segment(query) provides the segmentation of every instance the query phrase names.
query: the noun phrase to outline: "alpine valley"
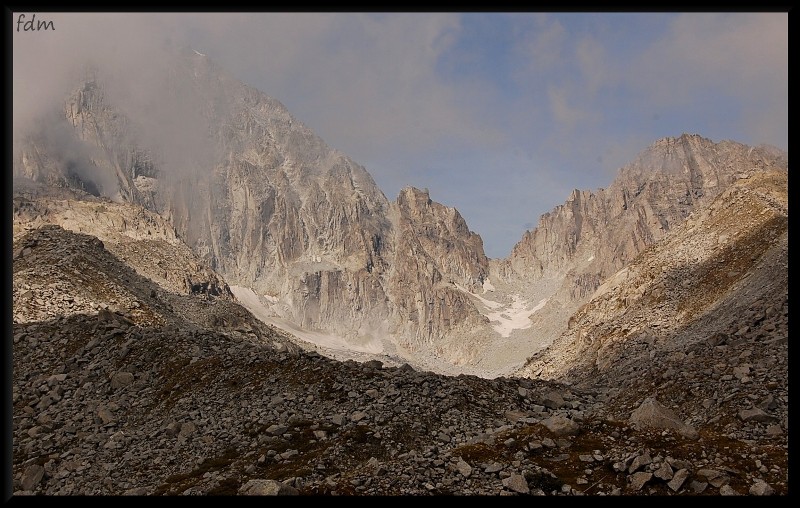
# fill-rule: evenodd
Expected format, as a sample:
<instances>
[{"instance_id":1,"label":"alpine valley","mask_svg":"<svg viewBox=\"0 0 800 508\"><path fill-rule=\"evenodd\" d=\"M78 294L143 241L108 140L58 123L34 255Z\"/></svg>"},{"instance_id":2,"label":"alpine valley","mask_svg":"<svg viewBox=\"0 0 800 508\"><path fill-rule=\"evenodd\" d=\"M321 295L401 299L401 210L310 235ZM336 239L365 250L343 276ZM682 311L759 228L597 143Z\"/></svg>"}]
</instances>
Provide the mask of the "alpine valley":
<instances>
[{"instance_id":1,"label":"alpine valley","mask_svg":"<svg viewBox=\"0 0 800 508\"><path fill-rule=\"evenodd\" d=\"M788 494L788 154L770 146L752 146L687 134L653 141L602 190L576 190L524 235L506 259L490 259L458 210L435 201L428 191L408 186L390 201L363 166L326 144L276 100L230 76L205 55L185 49L152 73L149 93L123 85L99 67L85 67L65 91L60 106L15 136L13 159L13 481L15 494L357 494L600 495Z\"/></svg>"}]
</instances>

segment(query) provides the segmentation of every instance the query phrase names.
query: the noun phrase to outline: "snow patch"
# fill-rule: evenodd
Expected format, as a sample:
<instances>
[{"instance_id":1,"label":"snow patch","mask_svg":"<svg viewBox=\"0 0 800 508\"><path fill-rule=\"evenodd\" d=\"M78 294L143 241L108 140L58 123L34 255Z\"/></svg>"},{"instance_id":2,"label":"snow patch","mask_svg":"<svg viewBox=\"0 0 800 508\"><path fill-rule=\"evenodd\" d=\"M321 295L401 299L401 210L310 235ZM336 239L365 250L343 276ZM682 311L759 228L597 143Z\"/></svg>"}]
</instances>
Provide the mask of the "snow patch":
<instances>
[{"instance_id":1,"label":"snow patch","mask_svg":"<svg viewBox=\"0 0 800 508\"><path fill-rule=\"evenodd\" d=\"M506 304L486 299L476 294L470 292L459 285L456 285L458 289L474 297L486 307L486 311L481 313L490 320L491 327L504 338L510 337L512 331L526 329L533 325L529 318L534 313L544 307L549 298L542 298L533 308L528 308L529 302L515 294L511 296L512 300L511 304Z\"/></svg>"},{"instance_id":2,"label":"snow patch","mask_svg":"<svg viewBox=\"0 0 800 508\"><path fill-rule=\"evenodd\" d=\"M484 305L488 309L495 309L499 308L503 306L503 304L494 301L488 300L476 294L469 291L465 288L456 283L456 287L461 291L470 295L474 297Z\"/></svg>"}]
</instances>

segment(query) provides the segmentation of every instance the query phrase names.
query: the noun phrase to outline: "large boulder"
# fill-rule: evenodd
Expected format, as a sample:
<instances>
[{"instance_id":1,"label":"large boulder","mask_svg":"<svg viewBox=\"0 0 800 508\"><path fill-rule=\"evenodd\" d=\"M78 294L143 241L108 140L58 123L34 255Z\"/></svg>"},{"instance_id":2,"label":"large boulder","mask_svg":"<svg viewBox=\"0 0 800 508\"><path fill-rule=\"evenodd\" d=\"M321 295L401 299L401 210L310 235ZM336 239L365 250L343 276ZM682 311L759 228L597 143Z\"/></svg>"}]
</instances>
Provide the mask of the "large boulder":
<instances>
[{"instance_id":1,"label":"large boulder","mask_svg":"<svg viewBox=\"0 0 800 508\"><path fill-rule=\"evenodd\" d=\"M694 440L698 439L699 435L696 429L682 420L674 411L661 405L655 398L647 397L642 403L631 415L629 419L629 423L639 428L666 429L673 430L683 437Z\"/></svg>"},{"instance_id":2,"label":"large boulder","mask_svg":"<svg viewBox=\"0 0 800 508\"><path fill-rule=\"evenodd\" d=\"M572 420L560 415L555 415L540 422L548 429L557 436L576 435L580 428L578 424Z\"/></svg>"},{"instance_id":3,"label":"large boulder","mask_svg":"<svg viewBox=\"0 0 800 508\"><path fill-rule=\"evenodd\" d=\"M297 495L299 494L299 491L293 487L274 480L260 479L251 479L239 488L239 495L260 496Z\"/></svg>"}]
</instances>

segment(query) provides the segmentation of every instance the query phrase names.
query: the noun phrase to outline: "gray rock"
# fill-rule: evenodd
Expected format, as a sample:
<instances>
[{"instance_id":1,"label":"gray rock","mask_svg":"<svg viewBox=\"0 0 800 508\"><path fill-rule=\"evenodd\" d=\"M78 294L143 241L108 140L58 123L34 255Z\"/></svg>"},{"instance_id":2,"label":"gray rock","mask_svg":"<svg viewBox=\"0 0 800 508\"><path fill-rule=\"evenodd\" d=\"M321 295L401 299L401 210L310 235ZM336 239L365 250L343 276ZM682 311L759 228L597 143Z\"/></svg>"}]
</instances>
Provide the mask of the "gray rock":
<instances>
[{"instance_id":1,"label":"gray rock","mask_svg":"<svg viewBox=\"0 0 800 508\"><path fill-rule=\"evenodd\" d=\"M112 412L108 408L102 407L104 408L99 409L97 413L98 416L101 420L103 424L107 424L116 420Z\"/></svg>"},{"instance_id":2,"label":"gray rock","mask_svg":"<svg viewBox=\"0 0 800 508\"><path fill-rule=\"evenodd\" d=\"M530 492L529 487L527 482L523 476L519 474L511 474L510 476L502 480L502 484L506 489L522 494L527 494Z\"/></svg>"},{"instance_id":3,"label":"gray rock","mask_svg":"<svg viewBox=\"0 0 800 508\"><path fill-rule=\"evenodd\" d=\"M633 473L637 471L643 467L648 465L652 463L652 459L648 451L645 451L644 453L635 457L631 463L628 470L629 473Z\"/></svg>"},{"instance_id":4,"label":"gray rock","mask_svg":"<svg viewBox=\"0 0 800 508\"><path fill-rule=\"evenodd\" d=\"M36 408L40 410L44 410L51 406L54 402L53 398L48 395L46 395L42 397L41 398L36 406Z\"/></svg>"},{"instance_id":5,"label":"gray rock","mask_svg":"<svg viewBox=\"0 0 800 508\"><path fill-rule=\"evenodd\" d=\"M720 495L725 496L735 496L742 495L734 489L729 485L725 484L727 485L723 485L720 489Z\"/></svg>"},{"instance_id":6,"label":"gray rock","mask_svg":"<svg viewBox=\"0 0 800 508\"><path fill-rule=\"evenodd\" d=\"M344 424L345 416L342 414L336 414L330 417L330 419L332 423L338 426L342 426Z\"/></svg>"},{"instance_id":7,"label":"gray rock","mask_svg":"<svg viewBox=\"0 0 800 508\"><path fill-rule=\"evenodd\" d=\"M357 411L350 415L350 420L354 422L357 422L362 420L368 416L365 412L359 411Z\"/></svg>"},{"instance_id":8,"label":"gray rock","mask_svg":"<svg viewBox=\"0 0 800 508\"><path fill-rule=\"evenodd\" d=\"M698 470L696 474L698 478L706 481L713 486L718 488L726 484L730 481L730 477L723 471L718 470L714 469L709 469L707 468Z\"/></svg>"},{"instance_id":9,"label":"gray rock","mask_svg":"<svg viewBox=\"0 0 800 508\"><path fill-rule=\"evenodd\" d=\"M742 379L750 374L750 364L744 364L733 368L733 375L738 379Z\"/></svg>"},{"instance_id":10,"label":"gray rock","mask_svg":"<svg viewBox=\"0 0 800 508\"><path fill-rule=\"evenodd\" d=\"M266 432L274 436L280 436L284 434L288 431L288 427L285 425L274 424L266 429Z\"/></svg>"},{"instance_id":11,"label":"gray rock","mask_svg":"<svg viewBox=\"0 0 800 508\"><path fill-rule=\"evenodd\" d=\"M689 461L678 459L669 456L664 460L675 470L685 469L689 470L692 469L692 465Z\"/></svg>"},{"instance_id":12,"label":"gray rock","mask_svg":"<svg viewBox=\"0 0 800 508\"><path fill-rule=\"evenodd\" d=\"M756 406L766 412L767 411L774 411L778 406L777 402L771 394L764 399Z\"/></svg>"},{"instance_id":13,"label":"gray rock","mask_svg":"<svg viewBox=\"0 0 800 508\"><path fill-rule=\"evenodd\" d=\"M498 472L502 470L503 469L503 465L499 463L495 462L493 463L488 465L484 468L484 472L490 474Z\"/></svg>"},{"instance_id":14,"label":"gray rock","mask_svg":"<svg viewBox=\"0 0 800 508\"><path fill-rule=\"evenodd\" d=\"M124 491L122 495L127 496L143 496L147 494L147 489L143 487L137 487L135 488L131 488L125 491Z\"/></svg>"},{"instance_id":15,"label":"gray rock","mask_svg":"<svg viewBox=\"0 0 800 508\"><path fill-rule=\"evenodd\" d=\"M124 387L134 382L134 375L129 372L117 372L112 376L111 381L111 388L118 389Z\"/></svg>"},{"instance_id":16,"label":"gray rock","mask_svg":"<svg viewBox=\"0 0 800 508\"><path fill-rule=\"evenodd\" d=\"M465 461L460 458L456 464L456 468L461 475L465 477L469 477L472 473L472 467Z\"/></svg>"},{"instance_id":17,"label":"gray rock","mask_svg":"<svg viewBox=\"0 0 800 508\"><path fill-rule=\"evenodd\" d=\"M40 483L44 475L45 471L43 467L37 464L32 464L25 469L22 476L21 483L23 490L30 491Z\"/></svg>"},{"instance_id":18,"label":"gray rock","mask_svg":"<svg viewBox=\"0 0 800 508\"><path fill-rule=\"evenodd\" d=\"M187 422L182 424L178 436L185 438L194 434L196 430L196 425L192 422Z\"/></svg>"},{"instance_id":19,"label":"gray rock","mask_svg":"<svg viewBox=\"0 0 800 508\"><path fill-rule=\"evenodd\" d=\"M699 434L692 426L687 424L672 410L663 406L654 398L648 396L642 403L631 415L629 419L629 423L640 428L669 429L676 431L679 435L693 440L699 438Z\"/></svg>"},{"instance_id":20,"label":"gray rock","mask_svg":"<svg viewBox=\"0 0 800 508\"><path fill-rule=\"evenodd\" d=\"M299 492L296 488L274 480L256 479L251 479L240 487L238 491L239 495L256 496L298 495Z\"/></svg>"},{"instance_id":21,"label":"gray rock","mask_svg":"<svg viewBox=\"0 0 800 508\"><path fill-rule=\"evenodd\" d=\"M769 425L766 430L765 432L767 436L771 437L775 437L779 436L783 434L783 431L780 425Z\"/></svg>"},{"instance_id":22,"label":"gray rock","mask_svg":"<svg viewBox=\"0 0 800 508\"><path fill-rule=\"evenodd\" d=\"M672 469L668 463L663 462L660 466L654 473L655 477L664 481L670 481L673 477L674 473Z\"/></svg>"},{"instance_id":23,"label":"gray rock","mask_svg":"<svg viewBox=\"0 0 800 508\"><path fill-rule=\"evenodd\" d=\"M672 478L668 483L670 489L676 492L680 490L689 475L689 471L686 469L680 469L676 472L675 472Z\"/></svg>"},{"instance_id":24,"label":"gray rock","mask_svg":"<svg viewBox=\"0 0 800 508\"><path fill-rule=\"evenodd\" d=\"M383 368L383 364L381 361L377 360L370 360L368 361L363 363L364 367L370 369L376 370L380 370Z\"/></svg>"},{"instance_id":25,"label":"gray rock","mask_svg":"<svg viewBox=\"0 0 800 508\"><path fill-rule=\"evenodd\" d=\"M172 437L176 436L180 431L181 427L181 423L173 421L168 424L165 429L165 434L166 432L167 436Z\"/></svg>"},{"instance_id":26,"label":"gray rock","mask_svg":"<svg viewBox=\"0 0 800 508\"><path fill-rule=\"evenodd\" d=\"M565 406L566 403L561 394L555 391L550 391L543 395L538 401L539 404L543 405L548 408L553 409L559 409Z\"/></svg>"},{"instance_id":27,"label":"gray rock","mask_svg":"<svg viewBox=\"0 0 800 508\"><path fill-rule=\"evenodd\" d=\"M288 459L299 455L299 451L295 449L290 449L278 455L283 459Z\"/></svg>"},{"instance_id":28,"label":"gray rock","mask_svg":"<svg viewBox=\"0 0 800 508\"><path fill-rule=\"evenodd\" d=\"M505 412L505 416L510 422L515 423L522 419L526 417L526 413L525 413L521 411L515 411L511 410Z\"/></svg>"},{"instance_id":29,"label":"gray rock","mask_svg":"<svg viewBox=\"0 0 800 508\"><path fill-rule=\"evenodd\" d=\"M757 496L769 496L774 494L774 489L770 485L765 482L761 480L757 480L749 489L749 494Z\"/></svg>"},{"instance_id":30,"label":"gray rock","mask_svg":"<svg viewBox=\"0 0 800 508\"><path fill-rule=\"evenodd\" d=\"M725 344L729 338L727 334L721 332L717 332L712 335L706 339L706 343L710 346L714 347L715 346Z\"/></svg>"},{"instance_id":31,"label":"gray rock","mask_svg":"<svg viewBox=\"0 0 800 508\"><path fill-rule=\"evenodd\" d=\"M638 472L633 474L628 477L628 481L631 489L635 491L639 491L646 483L652 479L653 474L648 472Z\"/></svg>"},{"instance_id":32,"label":"gray rock","mask_svg":"<svg viewBox=\"0 0 800 508\"><path fill-rule=\"evenodd\" d=\"M774 417L766 413L761 409L756 407L757 408L747 409L739 411L738 415L740 419L746 422L770 423L778 420Z\"/></svg>"},{"instance_id":33,"label":"gray rock","mask_svg":"<svg viewBox=\"0 0 800 508\"><path fill-rule=\"evenodd\" d=\"M704 490L708 487L708 483L706 482L700 482L696 480L691 480L693 481L689 484L689 488L696 494L702 494Z\"/></svg>"},{"instance_id":34,"label":"gray rock","mask_svg":"<svg viewBox=\"0 0 800 508\"><path fill-rule=\"evenodd\" d=\"M560 415L554 415L540 422L548 429L557 436L574 435L578 433L580 429L579 425L572 420Z\"/></svg>"}]
</instances>

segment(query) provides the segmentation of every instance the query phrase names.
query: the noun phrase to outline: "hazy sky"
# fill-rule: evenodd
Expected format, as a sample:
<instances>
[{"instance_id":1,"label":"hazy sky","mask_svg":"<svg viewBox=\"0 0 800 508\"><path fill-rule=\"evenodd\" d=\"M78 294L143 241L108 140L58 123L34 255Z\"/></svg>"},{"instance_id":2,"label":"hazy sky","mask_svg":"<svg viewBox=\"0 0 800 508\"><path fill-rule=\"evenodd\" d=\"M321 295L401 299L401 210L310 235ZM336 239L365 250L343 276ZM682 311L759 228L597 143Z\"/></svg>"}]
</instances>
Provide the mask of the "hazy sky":
<instances>
[{"instance_id":1,"label":"hazy sky","mask_svg":"<svg viewBox=\"0 0 800 508\"><path fill-rule=\"evenodd\" d=\"M78 57L92 56L117 63L121 72L146 72L162 43L187 44L210 57L244 82L283 102L291 113L330 144L366 167L391 201L405 185L429 188L432 199L459 209L472 230L482 235L487 256L504 258L525 230L535 227L540 215L563 203L573 188L592 189L609 186L617 170L657 138L690 132L716 140L730 139L750 144L768 143L788 151L788 13L470 13L335 14L285 13L36 13L36 21L53 21L54 30L18 31L12 22L14 51L14 129L61 94L60 76L69 71Z\"/></svg>"}]
</instances>

